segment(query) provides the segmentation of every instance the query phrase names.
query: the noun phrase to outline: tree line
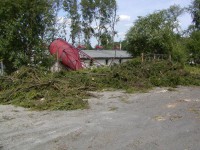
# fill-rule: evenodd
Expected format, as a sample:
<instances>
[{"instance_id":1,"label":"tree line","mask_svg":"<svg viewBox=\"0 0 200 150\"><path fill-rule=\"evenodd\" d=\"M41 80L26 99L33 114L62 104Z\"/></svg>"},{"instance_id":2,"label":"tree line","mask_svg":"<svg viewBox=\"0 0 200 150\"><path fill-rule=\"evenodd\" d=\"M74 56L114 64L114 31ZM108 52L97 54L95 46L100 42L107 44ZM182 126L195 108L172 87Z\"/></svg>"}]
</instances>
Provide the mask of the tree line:
<instances>
[{"instance_id":1,"label":"tree line","mask_svg":"<svg viewBox=\"0 0 200 150\"><path fill-rule=\"evenodd\" d=\"M64 10L65 18L69 20L70 31L69 34L72 43L84 44L89 50L91 47L91 39L96 38L98 45L103 45L107 49L112 49L114 44L114 37L117 33L115 29L115 26L118 20L117 11L117 5L116 0L30 0L5 0L0 2L0 55L0 61L2 60L8 73L12 72L24 65L30 65L49 66L54 60L46 54L47 47L50 42L57 37L62 36L66 37L66 23L63 28L58 28L58 15L60 10ZM190 6L186 8L182 8L176 5L172 6L168 9L160 10L145 16L139 16L127 33L125 39L122 43L122 48L130 52L134 57L138 56L142 53L167 54L170 54L175 61L186 62L200 63L200 0L193 0ZM182 31L180 28L180 24L177 18L186 12L191 14L193 21L186 31ZM59 30L63 31L64 34L60 34Z\"/></svg>"},{"instance_id":2,"label":"tree line","mask_svg":"<svg viewBox=\"0 0 200 150\"><path fill-rule=\"evenodd\" d=\"M115 26L118 20L117 11L117 5L116 0L79 0L81 1L73 0L63 0L63 9L65 10L67 18L70 18L71 21L70 26L70 36L72 44L73 46L76 42L77 43L81 44L79 39L83 39L83 44L88 48L92 47L91 46L91 42L90 41L92 37L96 38L98 44L96 45L102 45L108 48L109 46L111 47L114 41L114 37L116 33L115 28Z\"/></svg>"}]
</instances>

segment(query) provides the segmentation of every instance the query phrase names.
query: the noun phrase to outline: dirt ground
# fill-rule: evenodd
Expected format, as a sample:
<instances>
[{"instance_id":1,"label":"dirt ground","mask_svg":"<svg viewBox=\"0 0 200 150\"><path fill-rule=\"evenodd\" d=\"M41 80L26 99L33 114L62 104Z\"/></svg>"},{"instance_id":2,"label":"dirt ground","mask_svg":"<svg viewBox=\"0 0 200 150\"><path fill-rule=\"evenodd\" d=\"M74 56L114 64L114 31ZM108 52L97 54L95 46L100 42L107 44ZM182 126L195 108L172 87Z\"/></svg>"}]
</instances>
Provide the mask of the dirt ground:
<instances>
[{"instance_id":1,"label":"dirt ground","mask_svg":"<svg viewBox=\"0 0 200 150\"><path fill-rule=\"evenodd\" d=\"M8 105L0 105L0 149L3 150L200 150L200 87L179 87L175 89L161 88L157 88L147 93L128 94L122 91L98 92L94 92L95 97L89 99L90 108L86 110L66 111L46 111L40 112L32 111L20 107L16 107Z\"/></svg>"}]
</instances>

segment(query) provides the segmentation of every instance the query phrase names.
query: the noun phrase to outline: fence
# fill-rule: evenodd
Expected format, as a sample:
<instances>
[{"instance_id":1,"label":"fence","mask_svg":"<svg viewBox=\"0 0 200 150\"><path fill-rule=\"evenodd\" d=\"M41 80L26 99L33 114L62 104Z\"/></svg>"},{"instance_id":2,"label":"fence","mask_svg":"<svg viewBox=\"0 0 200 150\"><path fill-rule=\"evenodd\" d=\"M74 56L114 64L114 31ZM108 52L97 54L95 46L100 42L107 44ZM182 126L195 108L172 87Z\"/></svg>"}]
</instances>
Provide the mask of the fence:
<instances>
[{"instance_id":1,"label":"fence","mask_svg":"<svg viewBox=\"0 0 200 150\"><path fill-rule=\"evenodd\" d=\"M141 56L141 58L142 62L147 61L153 61L166 60L170 60L171 62L171 55L163 54L146 54L142 53Z\"/></svg>"}]
</instances>

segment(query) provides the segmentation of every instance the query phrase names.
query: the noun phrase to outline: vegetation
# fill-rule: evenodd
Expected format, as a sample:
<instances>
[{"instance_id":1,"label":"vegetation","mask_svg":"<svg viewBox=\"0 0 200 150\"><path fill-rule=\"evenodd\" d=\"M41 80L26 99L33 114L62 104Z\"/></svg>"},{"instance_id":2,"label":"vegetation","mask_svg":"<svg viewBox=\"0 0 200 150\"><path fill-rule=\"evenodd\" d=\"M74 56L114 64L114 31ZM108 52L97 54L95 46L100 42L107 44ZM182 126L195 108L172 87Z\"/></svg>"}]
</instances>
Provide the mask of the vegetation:
<instances>
[{"instance_id":1,"label":"vegetation","mask_svg":"<svg viewBox=\"0 0 200 150\"><path fill-rule=\"evenodd\" d=\"M78 4L77 0L64 0L63 3L63 7L66 12L68 12L67 15L69 19L70 17L71 21L70 26L71 31L70 34L71 32L70 38L71 36L72 45L76 44L75 43L75 39L77 38L81 31L80 20L80 14L78 12Z\"/></svg>"},{"instance_id":2,"label":"vegetation","mask_svg":"<svg viewBox=\"0 0 200 150\"><path fill-rule=\"evenodd\" d=\"M123 41L123 49L127 50L134 56L138 56L142 53L159 54L166 54L171 55L173 60L179 62L183 63L187 63L200 64L200 57L199 53L200 51L199 47L200 39L199 29L200 17L200 0L194 0L191 5L186 9L181 8L178 6L172 6L168 9L157 11L153 13L143 17L140 16L134 23L134 24L127 33L126 36L125 41ZM181 31L180 26L178 21L178 17L183 14L188 9L193 19L193 24L189 26L187 31Z\"/></svg>"},{"instance_id":3,"label":"vegetation","mask_svg":"<svg viewBox=\"0 0 200 150\"><path fill-rule=\"evenodd\" d=\"M200 30L196 31L195 31L191 33L190 38L188 38L187 45L186 44L188 52L189 56L190 63L196 64L200 64Z\"/></svg>"},{"instance_id":4,"label":"vegetation","mask_svg":"<svg viewBox=\"0 0 200 150\"><path fill-rule=\"evenodd\" d=\"M13 2L12 0L3 1L1 1L0 16L1 21L0 28L0 59L2 59L7 73L10 73L18 69L24 65L33 65L49 67L52 63L52 58L45 54L50 41L56 37L66 37L66 31L63 36L58 30L57 18L58 11L62 8L66 14L65 19L70 20L71 23L69 25L71 30L70 37L73 45L74 43L84 44L87 48L91 48L90 39L95 37L100 45L107 49L112 49L114 46L114 36L116 35L115 26L118 21L116 0L83 0L79 1L75 0L35 0L31 1L25 0L17 0ZM165 54L169 54L172 56L173 60L184 63L192 63L196 64L200 62L199 57L199 41L200 37L199 30L199 11L200 0L194 0L187 9L191 14L193 22L187 31L181 32L178 17L187 10L175 5L168 9L160 10L146 16L138 18L128 32L124 41L122 41L122 48L127 50L135 56L139 56L142 52L146 53ZM64 26L64 30L66 30L66 22L63 22Z\"/></svg>"},{"instance_id":5,"label":"vegetation","mask_svg":"<svg viewBox=\"0 0 200 150\"><path fill-rule=\"evenodd\" d=\"M195 64L200 64L200 44L199 46L200 40L200 0L194 0L191 5L190 7L189 5L189 10L191 14L193 20L193 24L188 27L189 35L189 36L186 41L186 48L188 53L187 53L189 57L190 63Z\"/></svg>"},{"instance_id":6,"label":"vegetation","mask_svg":"<svg viewBox=\"0 0 200 150\"><path fill-rule=\"evenodd\" d=\"M196 29L200 30L200 0L195 0L191 3L193 4L189 7L189 9L192 15L193 21L194 24Z\"/></svg>"},{"instance_id":7,"label":"vegetation","mask_svg":"<svg viewBox=\"0 0 200 150\"><path fill-rule=\"evenodd\" d=\"M87 93L83 91L84 90L77 86L73 87L72 79L64 77L60 74L52 74L46 70L38 69L34 68L22 67L21 69L9 76L1 77L0 80L0 90L1 88L0 97L0 104L11 104L39 110L44 110L48 109L53 110L69 110L83 108L87 108L87 102L82 100L83 98L87 97ZM74 76L70 76L71 78Z\"/></svg>"},{"instance_id":8,"label":"vegetation","mask_svg":"<svg viewBox=\"0 0 200 150\"><path fill-rule=\"evenodd\" d=\"M66 40L66 22L63 22L63 29L60 29L62 23L58 22L58 13L61 8L66 14L65 19L68 20L70 28L70 36L72 44L85 44L86 48L91 48L90 39L94 36L97 40L99 45L104 44L102 45L108 48L111 48L114 41L114 37L116 33L115 28L117 20L117 5L116 0L83 0L79 1L75 0L31 0L33 1L25 0L6 0L4 1L0 1L0 17L1 21L0 28L0 59L2 59L6 69L6 73L10 73L18 69L24 65L47 65L48 68L51 63L48 64L43 62L51 62L51 58L46 55L46 51L50 42L57 37L64 37ZM92 26L92 22L97 27ZM83 34L84 38L80 38Z\"/></svg>"},{"instance_id":9,"label":"vegetation","mask_svg":"<svg viewBox=\"0 0 200 150\"><path fill-rule=\"evenodd\" d=\"M0 17L1 21L0 28L0 56L4 63L6 67L6 71L9 73L15 70L23 65L31 64L33 59L34 55L42 56L44 53L44 48L46 50L45 41L52 38L51 34L53 33L51 29L54 24L56 9L54 9L58 7L58 2L54 0L31 0L33 1L25 0L15 0L17 1L9 0L0 1Z\"/></svg>"},{"instance_id":10,"label":"vegetation","mask_svg":"<svg viewBox=\"0 0 200 150\"><path fill-rule=\"evenodd\" d=\"M126 36L126 38L128 45L128 50L134 55L139 55L143 52L144 53L167 54L171 54L173 50L175 45L180 37L180 35L181 34L173 32L176 30L177 32L179 28L179 24L177 24L177 18L182 14L183 10L178 6L171 6L169 9L165 10L158 11L152 14L148 15L144 17L140 17L135 21L134 25L128 32Z\"/></svg>"},{"instance_id":11,"label":"vegetation","mask_svg":"<svg viewBox=\"0 0 200 150\"><path fill-rule=\"evenodd\" d=\"M168 86L175 87L178 85L200 85L200 75L198 70L194 74L194 69L187 67L187 72L181 64L177 63L173 63L168 61L154 62L147 62L141 63L140 59L134 59L134 60L124 63L120 65L113 66L110 68L98 68L91 70L83 70L75 72L69 72L51 73L46 70L40 69L23 67L9 76L5 76L0 78L0 104L11 104L25 107L40 110L47 110L45 109L54 110L67 110L88 108L88 104L86 100L82 100L87 98L92 95L87 91L110 89L122 89L128 92L145 91L155 86ZM188 72L190 71L193 73Z\"/></svg>"},{"instance_id":12,"label":"vegetation","mask_svg":"<svg viewBox=\"0 0 200 150\"><path fill-rule=\"evenodd\" d=\"M71 31L70 38L72 42L73 46L76 43L80 44L84 44L87 48L92 46L91 45L90 40L92 37L96 39L98 44L96 45L101 45L105 47L109 47L109 48L113 47L114 39L115 34L116 36L115 26L118 20L117 13L117 5L116 0L79 0L81 1L73 0L63 0L63 9L65 10L67 18L71 20L70 27ZM110 42L105 42L105 41L109 41ZM80 41L83 40L82 42Z\"/></svg>"},{"instance_id":13,"label":"vegetation","mask_svg":"<svg viewBox=\"0 0 200 150\"><path fill-rule=\"evenodd\" d=\"M172 56L172 61L148 62L141 62L138 58L125 63L107 68L99 68L91 70L83 70L76 72L68 72L52 73L48 71L49 66L54 62L53 58L48 56L45 50L49 44L48 42L58 36L57 25L57 18L58 11L62 8L66 13L66 17L70 22L70 37L73 45L78 41L80 45L81 36L85 38L83 42L87 47L91 47L90 39L94 37L98 40L98 45L102 45L108 49L113 48L114 36L116 35L115 26L118 20L116 0L31 0L5 0L0 2L0 17L1 21L0 28L0 58L5 66L7 75L0 77L0 104L12 104L29 108L41 110L58 110L56 109L64 110L81 109L89 107L87 101L82 100L89 97L90 93L86 91L109 89L122 89L128 92L140 91L144 91L155 86L166 86L175 87L178 85L200 85L200 29L200 0L194 0L187 9L191 14L193 21L187 31L181 32L178 20L178 17L186 10L177 6L172 6L168 9L157 11L151 14L138 18L128 32L125 39L122 43L123 49L127 49L134 56L138 56L142 53L166 54Z\"/></svg>"}]
</instances>

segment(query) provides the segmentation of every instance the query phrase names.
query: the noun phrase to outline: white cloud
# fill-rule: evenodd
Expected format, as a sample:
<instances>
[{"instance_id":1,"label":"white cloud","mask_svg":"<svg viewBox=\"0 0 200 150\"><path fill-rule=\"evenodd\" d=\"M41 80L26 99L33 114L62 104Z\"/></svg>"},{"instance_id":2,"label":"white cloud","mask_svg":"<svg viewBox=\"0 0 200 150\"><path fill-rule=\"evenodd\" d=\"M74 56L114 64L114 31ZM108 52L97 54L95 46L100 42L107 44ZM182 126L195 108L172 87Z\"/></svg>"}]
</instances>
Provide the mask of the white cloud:
<instances>
[{"instance_id":1,"label":"white cloud","mask_svg":"<svg viewBox=\"0 0 200 150\"><path fill-rule=\"evenodd\" d=\"M120 21L130 21L131 19L131 17L127 15L120 15L119 18L120 16Z\"/></svg>"}]
</instances>

